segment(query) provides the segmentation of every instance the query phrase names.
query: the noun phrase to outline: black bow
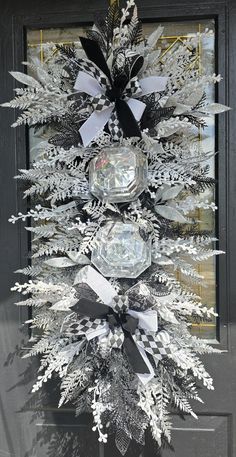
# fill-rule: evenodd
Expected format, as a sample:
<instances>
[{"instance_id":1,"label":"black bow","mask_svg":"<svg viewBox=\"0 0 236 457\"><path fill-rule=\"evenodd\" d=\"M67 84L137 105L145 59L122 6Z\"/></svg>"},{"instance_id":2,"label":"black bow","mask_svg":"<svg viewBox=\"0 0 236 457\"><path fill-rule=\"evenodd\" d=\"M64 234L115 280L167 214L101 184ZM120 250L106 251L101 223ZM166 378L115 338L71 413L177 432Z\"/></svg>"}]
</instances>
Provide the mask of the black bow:
<instances>
[{"instance_id":1,"label":"black bow","mask_svg":"<svg viewBox=\"0 0 236 457\"><path fill-rule=\"evenodd\" d=\"M110 307L102 303L85 298L81 298L75 305L71 307L72 310L81 316L86 317L93 319L105 319L108 323L110 329L112 330L116 327L122 328L124 335L124 340L123 347L126 353L128 359L135 373L147 374L151 373L150 372L137 347L132 337L135 331L138 326L138 319L124 312L117 313Z\"/></svg>"},{"instance_id":2,"label":"black bow","mask_svg":"<svg viewBox=\"0 0 236 457\"><path fill-rule=\"evenodd\" d=\"M104 56L102 51L99 46L97 42L90 39L84 37L80 37L81 44L89 60L91 60L107 77L111 85L111 89L107 91L106 95L110 100L115 102L115 107L120 125L124 133L125 137L137 137L141 138L141 134L140 129L136 120L129 106L126 101L122 99L122 95L123 87L117 86L112 80L111 74ZM142 56L140 56L136 59L131 71L130 78L135 77L142 66L144 60Z\"/></svg>"}]
</instances>

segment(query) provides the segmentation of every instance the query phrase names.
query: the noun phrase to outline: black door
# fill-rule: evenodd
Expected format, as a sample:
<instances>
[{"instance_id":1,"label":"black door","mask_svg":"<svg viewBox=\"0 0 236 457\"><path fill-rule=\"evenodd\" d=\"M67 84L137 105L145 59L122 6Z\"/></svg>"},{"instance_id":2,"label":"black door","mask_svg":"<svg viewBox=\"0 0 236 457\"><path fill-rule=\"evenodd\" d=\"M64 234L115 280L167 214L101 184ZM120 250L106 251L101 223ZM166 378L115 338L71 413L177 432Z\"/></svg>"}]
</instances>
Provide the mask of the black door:
<instances>
[{"instance_id":1,"label":"black door","mask_svg":"<svg viewBox=\"0 0 236 457\"><path fill-rule=\"evenodd\" d=\"M236 457L236 286L234 278L236 263L236 214L235 209L236 175L235 132L236 118L234 88L236 77L236 3L232 0L179 0L137 1L140 15L149 30L162 21L166 31L163 43L163 55L176 46L187 34L200 32L207 27L212 31L212 39L204 55L204 44L199 40L199 54L194 65L201 72L201 59L207 59L211 55L209 63L215 72L223 76L216 98L221 103L230 105L233 109L228 115L223 115L210 133L211 142L219 153L211 168L218 180L216 196L219 209L215 222L206 219L205 223L215 227L221 249L228 253L221 257L216 265L205 265L208 282L207 291L201 291L207 304L215 306L219 313L218 321L193 327L192 332L211 340L224 350L223 354L208 357L205 361L208 369L215 379L215 392L202 393L205 404L200 407L196 406L199 417L198 422L186 416L184 421L173 414L173 445L176 453L166 449L162 453L163 457L174 455L178 457ZM15 119L11 110L0 110L1 139L1 152L0 259L0 337L1 341L0 422L0 457L50 456L114 457L118 454L111 439L106 448L97 443L96 435L90 431L91 422L89 417L75 419L73 410L69 408L57 409L57 395L52 384L38 396L29 393L36 374L37 361L20 358L28 344L29 336L22 324L28 317L25 311L13 305L17 299L10 290L15 281L20 279L12 272L27 265L30 246L24 226L8 224L8 217L24 209L28 202L22 203L21 184L12 179L19 168L25 168L32 157L29 151L35 139L29 136L23 127L16 130L9 128ZM44 43L48 41L71 41L80 28L92 22L96 12L107 7L106 0L92 0L86 4L80 0L65 1L39 0L29 1L1 0L0 30L1 54L0 103L12 99L13 81L7 72L13 69L22 71L21 62L26 59L26 55L37 53L40 59L44 59ZM147 437L147 444L143 451L133 444L126 456L151 457L155 455L151 437Z\"/></svg>"}]
</instances>

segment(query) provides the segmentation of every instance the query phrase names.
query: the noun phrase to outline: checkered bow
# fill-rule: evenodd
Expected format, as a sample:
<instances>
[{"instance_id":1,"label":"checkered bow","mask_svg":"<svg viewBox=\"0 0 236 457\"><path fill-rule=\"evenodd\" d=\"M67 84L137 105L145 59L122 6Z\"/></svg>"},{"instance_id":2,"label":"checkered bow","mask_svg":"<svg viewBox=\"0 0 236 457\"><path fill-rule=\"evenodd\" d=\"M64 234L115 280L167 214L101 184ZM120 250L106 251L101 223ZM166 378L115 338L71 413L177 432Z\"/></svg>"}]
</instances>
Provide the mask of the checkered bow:
<instances>
[{"instance_id":1,"label":"checkered bow","mask_svg":"<svg viewBox=\"0 0 236 457\"><path fill-rule=\"evenodd\" d=\"M138 124L146 107L145 103L135 97L146 95L155 92L161 92L165 89L167 82L167 77L154 76L138 79L137 74L141 68L143 63L143 58L138 55L130 72L130 78L124 88L120 88L112 78L111 73L102 52L97 43L92 40L85 38L79 38L89 60L84 60L80 59L80 70L77 76L74 88L79 92L84 92L91 96L93 112L81 127L79 131L84 145L87 146L104 128L107 123L113 140L120 140L123 134L128 137L136 136L141 138L141 133Z\"/></svg>"},{"instance_id":2,"label":"checkered bow","mask_svg":"<svg viewBox=\"0 0 236 457\"><path fill-rule=\"evenodd\" d=\"M124 350L132 367L140 378L142 382L148 382L154 375L154 371L147 354L151 355L154 359L159 360L168 354L168 344L159 337L157 322L157 312L150 308L143 311L138 311L131 309L133 304L128 292L124 295L118 295L113 287L103 276L90 266L85 266L77 274L75 281L78 291L81 285L85 284L91 288L93 297L95 293L98 298L90 300L88 296L79 298L77 303L70 308L78 315L78 319L70 325L68 332L73 335L83 335L89 340L97 337L102 338L106 338L111 348L120 349Z\"/></svg>"}]
</instances>

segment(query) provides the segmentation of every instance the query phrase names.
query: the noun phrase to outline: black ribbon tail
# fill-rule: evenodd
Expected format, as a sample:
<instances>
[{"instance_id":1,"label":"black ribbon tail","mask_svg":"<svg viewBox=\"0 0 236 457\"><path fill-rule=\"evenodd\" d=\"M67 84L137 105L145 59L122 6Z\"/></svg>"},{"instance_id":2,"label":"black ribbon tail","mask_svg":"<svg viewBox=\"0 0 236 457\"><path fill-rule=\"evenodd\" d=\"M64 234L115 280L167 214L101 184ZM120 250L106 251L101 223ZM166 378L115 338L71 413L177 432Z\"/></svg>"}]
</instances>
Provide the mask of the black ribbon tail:
<instances>
[{"instance_id":1,"label":"black ribbon tail","mask_svg":"<svg viewBox=\"0 0 236 457\"><path fill-rule=\"evenodd\" d=\"M107 76L110 82L112 82L111 79L111 74L102 51L97 42L93 40L84 37L80 37L80 41L83 48L89 60L90 60L95 64L96 64L99 69Z\"/></svg>"},{"instance_id":2,"label":"black ribbon tail","mask_svg":"<svg viewBox=\"0 0 236 457\"><path fill-rule=\"evenodd\" d=\"M106 317L110 310L110 308L102 303L93 301L86 298L81 298L75 305L71 307L72 310L82 316L84 316L96 319L97 318L101 318L99 319L106 318Z\"/></svg>"},{"instance_id":3,"label":"black ribbon tail","mask_svg":"<svg viewBox=\"0 0 236 457\"><path fill-rule=\"evenodd\" d=\"M123 100L121 99L117 99L116 102L116 106L117 116L119 121L125 137L129 138L130 137L137 137L141 138L141 132L137 122L130 108L127 103Z\"/></svg>"},{"instance_id":4,"label":"black ribbon tail","mask_svg":"<svg viewBox=\"0 0 236 457\"><path fill-rule=\"evenodd\" d=\"M139 321L140 320L128 314L126 314L126 322L122 323L122 325L123 329L127 331L132 334L134 334L136 329L137 329Z\"/></svg>"},{"instance_id":5,"label":"black ribbon tail","mask_svg":"<svg viewBox=\"0 0 236 457\"><path fill-rule=\"evenodd\" d=\"M144 63L144 58L142 56L138 56L135 60L132 66L131 70L131 74L130 79L136 76L141 69Z\"/></svg>"},{"instance_id":6,"label":"black ribbon tail","mask_svg":"<svg viewBox=\"0 0 236 457\"><path fill-rule=\"evenodd\" d=\"M129 361L129 362L133 369L135 373L144 374L150 374L149 368L147 366L136 345L132 337L129 333L125 331L124 333L125 335L123 346Z\"/></svg>"}]
</instances>

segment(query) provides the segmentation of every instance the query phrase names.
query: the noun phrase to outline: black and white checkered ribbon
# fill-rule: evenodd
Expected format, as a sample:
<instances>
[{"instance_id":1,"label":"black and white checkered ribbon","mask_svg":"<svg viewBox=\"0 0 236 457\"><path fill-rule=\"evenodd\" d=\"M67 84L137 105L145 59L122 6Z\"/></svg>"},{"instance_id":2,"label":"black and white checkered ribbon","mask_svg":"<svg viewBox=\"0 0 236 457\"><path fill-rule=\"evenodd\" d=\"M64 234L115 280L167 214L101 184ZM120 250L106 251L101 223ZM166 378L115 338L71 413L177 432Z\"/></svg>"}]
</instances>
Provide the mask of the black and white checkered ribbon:
<instances>
[{"instance_id":1,"label":"black and white checkered ribbon","mask_svg":"<svg viewBox=\"0 0 236 457\"><path fill-rule=\"evenodd\" d=\"M123 131L120 124L115 108L115 104L109 100L109 99L105 94L101 93L96 96L92 99L92 103L94 110L99 112L107 109L112 107L113 109L110 118L108 122L108 128L110 132L111 136L114 141L120 141L123 136ZM127 85L124 91L123 98L128 99L141 93L142 92L137 76L136 78L131 79Z\"/></svg>"},{"instance_id":2,"label":"black and white checkered ribbon","mask_svg":"<svg viewBox=\"0 0 236 457\"><path fill-rule=\"evenodd\" d=\"M124 342L124 334L122 329L120 328L115 328L112 330L110 330L108 336L107 335L108 340L108 344L109 344L111 348L116 349L121 349Z\"/></svg>"},{"instance_id":3,"label":"black and white checkered ribbon","mask_svg":"<svg viewBox=\"0 0 236 457\"><path fill-rule=\"evenodd\" d=\"M98 69L98 67L90 61L85 59L78 59L76 62L80 68L81 71L83 71L91 76L96 79L101 87L105 90L106 90L109 85L109 81L107 77Z\"/></svg>"},{"instance_id":4,"label":"black and white checkered ribbon","mask_svg":"<svg viewBox=\"0 0 236 457\"><path fill-rule=\"evenodd\" d=\"M136 330L136 331L133 337L136 342L136 344L143 348L146 352L150 353L153 357L159 361L163 358L171 354L170 346L170 342L167 331L160 331L159 333L149 332L140 328Z\"/></svg>"},{"instance_id":5,"label":"black and white checkered ribbon","mask_svg":"<svg viewBox=\"0 0 236 457\"><path fill-rule=\"evenodd\" d=\"M123 135L123 131L129 130L128 136L141 136L140 130L138 124L146 107L146 104L134 97L138 95L145 95L153 92L164 91L167 81L166 77L151 76L140 80L134 76L128 83L122 94L116 95L116 88L112 87L112 83L110 79L99 70L92 62L81 59L79 62L82 70L78 74L74 87L77 91L86 93L92 97L92 103L94 110L91 115L80 128L80 133L84 146L87 146L104 128L107 123L113 140L120 140ZM129 120L129 122L124 121L124 117ZM120 121L118 121L118 111Z\"/></svg>"},{"instance_id":6,"label":"black and white checkered ribbon","mask_svg":"<svg viewBox=\"0 0 236 457\"><path fill-rule=\"evenodd\" d=\"M124 313L128 311L129 307L129 297L126 295L117 295L112 299L111 306L114 310L115 312L120 313Z\"/></svg>"},{"instance_id":7,"label":"black and white checkered ribbon","mask_svg":"<svg viewBox=\"0 0 236 457\"><path fill-rule=\"evenodd\" d=\"M110 101L108 97L104 94L99 94L92 99L92 104L95 111L102 111L107 109L111 107L113 108L114 107L114 103Z\"/></svg>"},{"instance_id":8,"label":"black and white checkered ribbon","mask_svg":"<svg viewBox=\"0 0 236 457\"><path fill-rule=\"evenodd\" d=\"M96 95L96 96L92 98L92 104L95 111L102 111L108 108L113 107L114 107L114 102L111 101L105 93L101 93ZM132 97L133 96L140 94L142 91L138 81L138 77L136 77L129 81L124 91L123 97L124 99L128 98L128 99ZM115 111L113 111L112 115L114 119L114 117ZM107 83L108 87L110 87L108 80ZM117 119L117 116L115 116L115 119Z\"/></svg>"},{"instance_id":9,"label":"black and white checkered ribbon","mask_svg":"<svg viewBox=\"0 0 236 457\"><path fill-rule=\"evenodd\" d=\"M106 337L107 341L109 347L115 349L121 349L124 341L124 334L122 329L117 327L110 329L104 320L98 319L94 319L87 317L77 321L70 324L65 333L69 336L81 336L85 335L88 340L93 339L97 332ZM99 331L104 331L103 334Z\"/></svg>"},{"instance_id":10,"label":"black and white checkered ribbon","mask_svg":"<svg viewBox=\"0 0 236 457\"><path fill-rule=\"evenodd\" d=\"M123 132L120 125L117 115L115 111L113 111L108 122L108 128L110 132L111 136L114 141L119 141L121 140L123 136Z\"/></svg>"},{"instance_id":11,"label":"black and white checkered ribbon","mask_svg":"<svg viewBox=\"0 0 236 457\"><path fill-rule=\"evenodd\" d=\"M100 319L93 319L89 317L83 317L83 318L77 321L70 324L66 332L69 335L85 335L92 330L96 330L96 329L104 327L104 320Z\"/></svg>"},{"instance_id":12,"label":"black and white checkered ribbon","mask_svg":"<svg viewBox=\"0 0 236 457\"><path fill-rule=\"evenodd\" d=\"M126 86L124 92L124 97L131 98L142 94L142 90L137 77L135 77L131 79Z\"/></svg>"},{"instance_id":13,"label":"black and white checkered ribbon","mask_svg":"<svg viewBox=\"0 0 236 457\"><path fill-rule=\"evenodd\" d=\"M83 298L83 294L76 304L70 308L75 314L72 318L73 320L67 330L67 334L76 335L84 335L89 341L97 337L102 340L104 337L111 348L124 350L131 365L142 383L146 384L155 375L153 367L148 358L147 353L149 353L155 358L165 355L168 351L168 344L163 343L163 337L159 340L158 335L157 312L151 308L144 311L138 311L131 309L132 305L128 292L124 295L117 295L116 291L112 285L102 275L89 265L87 265L79 270L76 276L74 286L87 284L98 298Z\"/></svg>"}]
</instances>

